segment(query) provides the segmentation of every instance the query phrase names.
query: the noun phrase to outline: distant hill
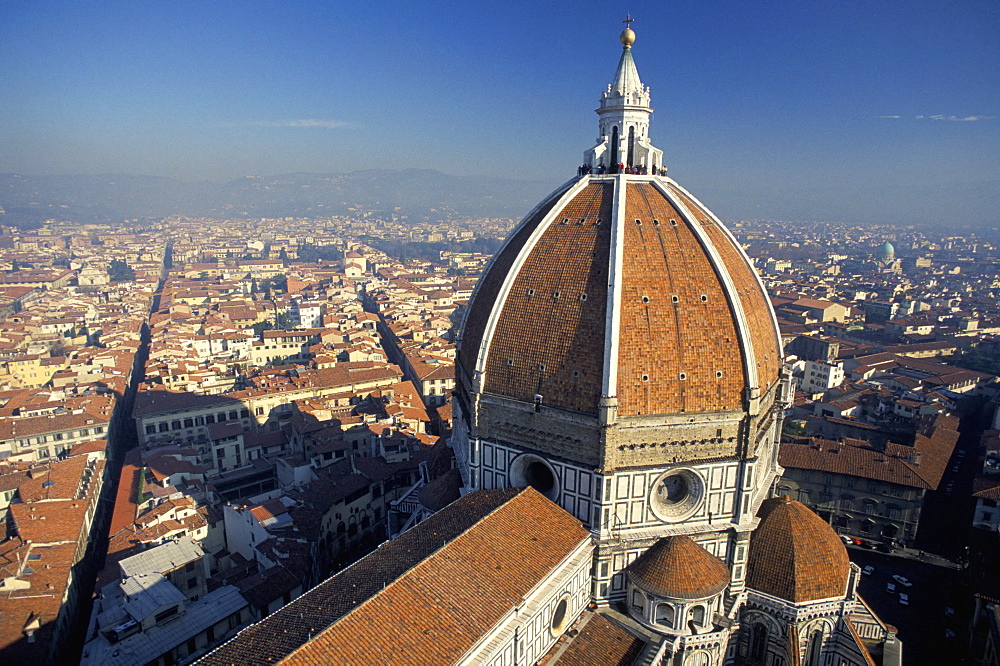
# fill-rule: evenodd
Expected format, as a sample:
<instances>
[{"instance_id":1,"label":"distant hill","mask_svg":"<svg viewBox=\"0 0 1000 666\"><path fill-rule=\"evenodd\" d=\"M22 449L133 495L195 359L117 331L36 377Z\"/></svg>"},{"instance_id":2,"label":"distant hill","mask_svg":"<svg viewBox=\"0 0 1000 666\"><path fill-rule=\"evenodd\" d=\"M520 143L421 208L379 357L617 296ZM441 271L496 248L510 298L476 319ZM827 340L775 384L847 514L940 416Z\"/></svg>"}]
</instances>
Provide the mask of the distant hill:
<instances>
[{"instance_id":1,"label":"distant hill","mask_svg":"<svg viewBox=\"0 0 1000 666\"><path fill-rule=\"evenodd\" d=\"M30 227L49 219L97 223L107 223L136 218L157 218L173 215L216 217L318 217L364 211L401 214L414 221L431 221L485 217L521 217L559 183L558 179L548 182L518 180L481 176L455 176L424 169L369 170L340 174L297 173L270 177L247 177L225 183L185 182L163 177L124 175L81 175L33 176L0 173L0 224Z\"/></svg>"}]
</instances>

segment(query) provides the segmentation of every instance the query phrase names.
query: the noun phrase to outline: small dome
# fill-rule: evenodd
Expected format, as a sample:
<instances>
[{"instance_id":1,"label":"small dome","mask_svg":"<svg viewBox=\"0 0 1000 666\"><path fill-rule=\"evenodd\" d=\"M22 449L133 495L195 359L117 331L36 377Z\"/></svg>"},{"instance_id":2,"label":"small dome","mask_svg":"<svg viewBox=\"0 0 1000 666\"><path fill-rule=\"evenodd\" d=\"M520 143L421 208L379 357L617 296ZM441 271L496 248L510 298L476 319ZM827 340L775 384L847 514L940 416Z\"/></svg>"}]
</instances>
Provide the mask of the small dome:
<instances>
[{"instance_id":1,"label":"small dome","mask_svg":"<svg viewBox=\"0 0 1000 666\"><path fill-rule=\"evenodd\" d=\"M690 538L686 536L672 536L661 539L625 569L632 583L654 595L677 599L703 599L719 593L726 588L730 580L729 569L719 560L710 554Z\"/></svg>"},{"instance_id":2,"label":"small dome","mask_svg":"<svg viewBox=\"0 0 1000 666\"><path fill-rule=\"evenodd\" d=\"M894 248L892 244L886 241L880 248L880 253L884 255L894 255Z\"/></svg>"},{"instance_id":3,"label":"small dome","mask_svg":"<svg viewBox=\"0 0 1000 666\"><path fill-rule=\"evenodd\" d=\"M751 535L746 581L749 588L796 603L843 596L846 591L850 564L846 549L833 529L806 506L786 498L772 498L764 502L758 512L761 522Z\"/></svg>"}]
</instances>

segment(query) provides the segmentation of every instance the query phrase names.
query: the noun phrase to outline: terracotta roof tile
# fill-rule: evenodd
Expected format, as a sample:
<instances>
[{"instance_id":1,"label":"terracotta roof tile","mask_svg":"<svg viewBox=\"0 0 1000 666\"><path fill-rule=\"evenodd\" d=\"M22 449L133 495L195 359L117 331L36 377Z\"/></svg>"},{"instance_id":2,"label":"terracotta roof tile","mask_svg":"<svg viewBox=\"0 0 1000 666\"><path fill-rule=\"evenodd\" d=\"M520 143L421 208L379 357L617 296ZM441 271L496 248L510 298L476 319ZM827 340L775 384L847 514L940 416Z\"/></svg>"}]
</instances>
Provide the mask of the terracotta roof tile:
<instances>
[{"instance_id":1,"label":"terracotta roof tile","mask_svg":"<svg viewBox=\"0 0 1000 666\"><path fill-rule=\"evenodd\" d=\"M609 184L593 184L587 186L561 209L524 260L514 281L490 343L483 390L529 402L536 392L551 398L546 404L586 413L596 413L601 389L610 245L613 187ZM478 316L480 304L477 300L469 318ZM463 338L463 349L475 353Z\"/></svg>"},{"instance_id":2,"label":"terracotta roof tile","mask_svg":"<svg viewBox=\"0 0 1000 666\"><path fill-rule=\"evenodd\" d=\"M574 637L566 637L565 642L559 641L539 663L543 666L553 666L558 663L568 666L631 666L642 650L646 642L633 635L601 613L586 612L575 627L579 633Z\"/></svg>"},{"instance_id":3,"label":"terracotta roof tile","mask_svg":"<svg viewBox=\"0 0 1000 666\"><path fill-rule=\"evenodd\" d=\"M769 302L747 258L727 231L703 208L672 184L667 195L651 182L617 179L586 182L573 196L553 207L558 192L513 234L487 270L471 302L459 353L467 377L474 369L480 346L488 335L482 391L528 402L541 393L546 405L596 415L604 378L605 335L609 284L620 291L620 318L617 375L618 415L627 416L741 409L748 380L743 357L751 354L760 388L766 389L778 379L781 356L779 338ZM610 275L613 236L624 244L619 284ZM625 187L623 220L616 222L613 213L616 187ZM502 304L498 303L501 285L508 276L513 280ZM531 247L527 246L529 234L546 223ZM495 328L487 332L488 320L497 313Z\"/></svg>"},{"instance_id":4,"label":"terracotta roof tile","mask_svg":"<svg viewBox=\"0 0 1000 666\"><path fill-rule=\"evenodd\" d=\"M627 567L626 571L634 584L656 595L678 599L703 599L721 592L729 584L730 576L727 566L706 551L688 536L672 536L661 539Z\"/></svg>"},{"instance_id":5,"label":"terracotta roof tile","mask_svg":"<svg viewBox=\"0 0 1000 666\"><path fill-rule=\"evenodd\" d=\"M538 582L590 536L580 522L533 490L525 490L396 580L290 656L289 663L329 663L331 657L344 664L446 664L458 660L535 587ZM546 525L546 530L534 530L535 525Z\"/></svg>"},{"instance_id":6,"label":"terracotta roof tile","mask_svg":"<svg viewBox=\"0 0 1000 666\"><path fill-rule=\"evenodd\" d=\"M292 656L288 663L447 663L447 656L466 649L472 635L487 628L520 599L527 589L589 535L579 522L529 488L471 492L410 530L241 633L198 663L211 665L276 663ZM551 527L542 533L532 528L540 523ZM379 631L370 630L377 623Z\"/></svg>"},{"instance_id":7,"label":"terracotta roof tile","mask_svg":"<svg viewBox=\"0 0 1000 666\"><path fill-rule=\"evenodd\" d=\"M740 409L745 381L735 320L718 274L688 219L650 183L628 184L624 225L624 261L622 278L620 344L618 380L618 416Z\"/></svg>"},{"instance_id":8,"label":"terracotta roof tile","mask_svg":"<svg viewBox=\"0 0 1000 666\"><path fill-rule=\"evenodd\" d=\"M723 260L743 303L743 309L746 316L761 388L765 390L777 379L781 361L781 353L778 333L772 320L770 303L765 292L761 290L755 277L755 271L726 231L718 225L712 215L675 186L672 190L696 216Z\"/></svg>"},{"instance_id":9,"label":"terracotta roof tile","mask_svg":"<svg viewBox=\"0 0 1000 666\"><path fill-rule=\"evenodd\" d=\"M958 440L957 426L953 418L940 415L934 418L934 424L915 434L913 447L891 443L882 448L861 440L848 438L838 441L815 438L803 441L790 440L782 443L779 453L779 464L786 468L822 471L925 489L936 489L940 483Z\"/></svg>"},{"instance_id":10,"label":"terracotta roof tile","mask_svg":"<svg viewBox=\"0 0 1000 666\"><path fill-rule=\"evenodd\" d=\"M850 564L846 549L833 529L803 504L783 498L773 498L763 503L758 513L762 520L751 536L746 581L748 587L795 603L843 596L846 592Z\"/></svg>"},{"instance_id":11,"label":"terracotta roof tile","mask_svg":"<svg viewBox=\"0 0 1000 666\"><path fill-rule=\"evenodd\" d=\"M491 259L482 279L478 282L470 301L470 306L463 327L462 342L458 351L458 358L467 376L472 376L477 355L488 320L506 276L530 236L566 190L568 186L559 189L551 195L523 220L507 239L503 247Z\"/></svg>"}]
</instances>

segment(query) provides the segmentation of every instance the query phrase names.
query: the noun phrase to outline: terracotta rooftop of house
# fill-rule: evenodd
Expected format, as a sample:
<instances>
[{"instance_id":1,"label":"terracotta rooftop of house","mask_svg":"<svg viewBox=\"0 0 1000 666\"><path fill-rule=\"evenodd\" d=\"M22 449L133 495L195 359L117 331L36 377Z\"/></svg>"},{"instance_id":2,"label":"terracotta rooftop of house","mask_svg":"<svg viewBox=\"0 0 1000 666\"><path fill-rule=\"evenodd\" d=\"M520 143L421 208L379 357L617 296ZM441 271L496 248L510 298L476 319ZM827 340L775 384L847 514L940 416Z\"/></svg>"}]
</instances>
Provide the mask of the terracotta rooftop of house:
<instances>
[{"instance_id":1,"label":"terracotta rooftop of house","mask_svg":"<svg viewBox=\"0 0 1000 666\"><path fill-rule=\"evenodd\" d=\"M629 578L634 584L655 595L677 599L703 599L721 592L730 582L729 570L720 560L709 553L687 536L669 536L661 539L626 568Z\"/></svg>"},{"instance_id":2,"label":"terracotta rooftop of house","mask_svg":"<svg viewBox=\"0 0 1000 666\"><path fill-rule=\"evenodd\" d=\"M240 401L223 395L206 395L147 388L144 390L140 389L136 396L133 412L134 417L150 416L156 414L187 409L217 406L223 406L242 407Z\"/></svg>"},{"instance_id":3,"label":"terracotta rooftop of house","mask_svg":"<svg viewBox=\"0 0 1000 666\"><path fill-rule=\"evenodd\" d=\"M795 603L843 596L846 592L850 564L846 549L832 528L802 503L785 498L773 498L763 503L758 513L761 522L751 535L746 582L748 587Z\"/></svg>"},{"instance_id":4,"label":"terracotta rooftop of house","mask_svg":"<svg viewBox=\"0 0 1000 666\"><path fill-rule=\"evenodd\" d=\"M141 454L138 448L133 448L126 453L120 475L108 537L112 536L124 528L132 524L136 516L137 508L136 501L142 464Z\"/></svg>"},{"instance_id":5,"label":"terracotta rooftop of house","mask_svg":"<svg viewBox=\"0 0 1000 666\"><path fill-rule=\"evenodd\" d=\"M862 440L848 438L838 441L816 438L804 441L788 441L782 444L779 453L779 463L785 468L815 470L858 477L924 489L936 489L940 483L958 439L957 421L950 416L934 416L930 426L923 426L914 438L914 447L891 443L880 448Z\"/></svg>"},{"instance_id":6,"label":"terracotta rooftop of house","mask_svg":"<svg viewBox=\"0 0 1000 666\"><path fill-rule=\"evenodd\" d=\"M45 663L50 650L52 634L59 614L61 602L71 576L77 544L73 541L41 546L11 538L0 545L0 567L4 578L16 577L19 582L15 589L5 591L0 602L0 650L6 662L24 664ZM26 631L34 630L34 642L27 642Z\"/></svg>"},{"instance_id":7,"label":"terracotta rooftop of house","mask_svg":"<svg viewBox=\"0 0 1000 666\"><path fill-rule=\"evenodd\" d=\"M1000 474L982 472L984 473L978 473L974 479L973 486L973 496L977 498L996 500L1000 500Z\"/></svg>"},{"instance_id":8,"label":"terracotta rooftop of house","mask_svg":"<svg viewBox=\"0 0 1000 666\"><path fill-rule=\"evenodd\" d=\"M263 523L264 521L288 512L288 508L280 499L275 498L267 500L258 506L251 508L251 513L255 519Z\"/></svg>"},{"instance_id":9,"label":"terracotta rooftop of house","mask_svg":"<svg viewBox=\"0 0 1000 666\"><path fill-rule=\"evenodd\" d=\"M206 665L287 663L308 664L444 664L458 659L534 587L549 572L590 537L577 520L530 488L472 492L385 545L240 634L198 662ZM544 523L547 530L534 529Z\"/></svg>"},{"instance_id":10,"label":"terracotta rooftop of house","mask_svg":"<svg viewBox=\"0 0 1000 666\"><path fill-rule=\"evenodd\" d=\"M84 456L77 456L61 461L54 461L45 466L38 466L29 470L27 477L18 487L18 493L23 503L62 499L68 500L76 497L82 486L81 480L88 465L88 458Z\"/></svg>"},{"instance_id":11,"label":"terracotta rooftop of house","mask_svg":"<svg viewBox=\"0 0 1000 666\"><path fill-rule=\"evenodd\" d=\"M460 471L456 468L448 471L443 475L433 479L419 491L419 500L422 505L431 511L437 511L443 508L460 497L460 489L462 485Z\"/></svg>"},{"instance_id":12,"label":"terracotta rooftop of house","mask_svg":"<svg viewBox=\"0 0 1000 666\"><path fill-rule=\"evenodd\" d=\"M44 433L56 432L92 426L107 426L110 420L110 414L103 414L95 407L93 410L80 413L69 412L22 418L4 419L0 421L0 439L4 440L19 437L35 436Z\"/></svg>"}]
</instances>

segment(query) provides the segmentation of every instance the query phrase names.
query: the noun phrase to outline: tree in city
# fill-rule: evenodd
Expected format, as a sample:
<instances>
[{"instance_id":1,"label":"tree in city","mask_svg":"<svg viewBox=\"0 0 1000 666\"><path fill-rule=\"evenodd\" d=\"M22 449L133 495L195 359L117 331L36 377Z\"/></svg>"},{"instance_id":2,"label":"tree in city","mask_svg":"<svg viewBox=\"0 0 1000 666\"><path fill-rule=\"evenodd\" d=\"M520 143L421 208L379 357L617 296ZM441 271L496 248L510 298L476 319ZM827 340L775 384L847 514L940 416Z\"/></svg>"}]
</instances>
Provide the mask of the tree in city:
<instances>
[{"instance_id":1,"label":"tree in city","mask_svg":"<svg viewBox=\"0 0 1000 666\"><path fill-rule=\"evenodd\" d=\"M783 434L790 437L804 437L808 436L808 432L803 422L791 420L790 419L785 421L783 428Z\"/></svg>"},{"instance_id":2,"label":"tree in city","mask_svg":"<svg viewBox=\"0 0 1000 666\"><path fill-rule=\"evenodd\" d=\"M114 259L109 264L108 273L112 282L135 281L135 273L133 269L129 267L126 261Z\"/></svg>"}]
</instances>

